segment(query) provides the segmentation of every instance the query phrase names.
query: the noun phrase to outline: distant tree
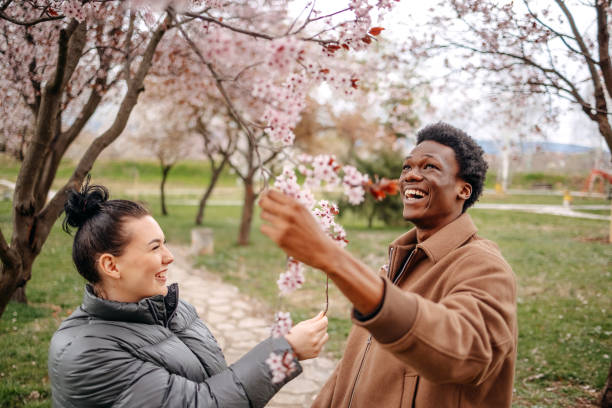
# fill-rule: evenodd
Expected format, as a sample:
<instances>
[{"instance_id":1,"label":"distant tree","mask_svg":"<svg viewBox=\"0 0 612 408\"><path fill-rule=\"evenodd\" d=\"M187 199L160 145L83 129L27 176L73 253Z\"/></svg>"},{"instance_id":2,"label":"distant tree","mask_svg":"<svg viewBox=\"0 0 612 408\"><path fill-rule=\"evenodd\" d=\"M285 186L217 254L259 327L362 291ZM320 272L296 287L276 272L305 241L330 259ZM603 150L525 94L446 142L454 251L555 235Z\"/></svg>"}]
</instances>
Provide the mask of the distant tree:
<instances>
[{"instance_id":1,"label":"distant tree","mask_svg":"<svg viewBox=\"0 0 612 408\"><path fill-rule=\"evenodd\" d=\"M154 85L148 82L147 88L133 114L134 127L132 131L135 135L136 143L145 151L151 152L159 161L161 173L160 190L161 211L163 215L168 215L166 200L165 187L169 173L176 163L187 156L193 147L194 141L193 125L191 119L186 113L184 107L178 104L174 104L171 99L161 99L157 93Z\"/></svg>"},{"instance_id":2,"label":"distant tree","mask_svg":"<svg viewBox=\"0 0 612 408\"><path fill-rule=\"evenodd\" d=\"M199 202L198 209L195 220L195 225L201 225L204 218L206 205L218 181L220 176L227 165L231 156L235 153L238 140L238 135L240 131L238 124L231 120L231 114L225 105L216 105L211 103L209 108L195 112L196 117L195 132L203 138L204 144L203 151L208 158L211 170L211 178Z\"/></svg>"}]
</instances>

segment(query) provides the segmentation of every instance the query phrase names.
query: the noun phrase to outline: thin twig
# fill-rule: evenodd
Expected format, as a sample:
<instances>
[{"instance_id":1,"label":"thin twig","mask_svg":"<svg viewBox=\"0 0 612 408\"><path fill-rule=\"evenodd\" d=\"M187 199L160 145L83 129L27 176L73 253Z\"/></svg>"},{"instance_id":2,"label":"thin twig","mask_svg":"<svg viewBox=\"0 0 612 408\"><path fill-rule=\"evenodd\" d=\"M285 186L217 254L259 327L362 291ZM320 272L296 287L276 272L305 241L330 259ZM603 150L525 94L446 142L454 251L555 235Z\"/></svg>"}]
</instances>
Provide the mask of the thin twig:
<instances>
[{"instance_id":1,"label":"thin twig","mask_svg":"<svg viewBox=\"0 0 612 408\"><path fill-rule=\"evenodd\" d=\"M246 124L231 100L222 84L222 80L210 62L205 59L199 48L193 41L181 25L178 25L178 28L192 49L196 54L200 60L208 69L215 80L216 86L226 103L229 109L231 114L246 133L252 145L258 161L258 165L264 181L264 188L268 188L268 184L266 174L263 169L263 163L258 148L257 142L249 127ZM173 11L170 12L174 20L178 22Z\"/></svg>"}]
</instances>

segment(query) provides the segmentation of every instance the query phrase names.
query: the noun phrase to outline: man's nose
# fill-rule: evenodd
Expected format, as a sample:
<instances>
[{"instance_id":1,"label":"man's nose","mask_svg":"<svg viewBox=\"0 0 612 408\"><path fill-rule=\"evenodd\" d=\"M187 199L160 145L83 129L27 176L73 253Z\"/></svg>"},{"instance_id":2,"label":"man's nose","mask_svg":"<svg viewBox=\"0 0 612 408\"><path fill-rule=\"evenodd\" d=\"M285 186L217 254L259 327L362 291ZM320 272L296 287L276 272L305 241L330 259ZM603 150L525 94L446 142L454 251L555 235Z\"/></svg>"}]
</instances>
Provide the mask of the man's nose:
<instances>
[{"instance_id":1,"label":"man's nose","mask_svg":"<svg viewBox=\"0 0 612 408\"><path fill-rule=\"evenodd\" d=\"M422 180L422 176L420 170L417 168L411 168L407 170L403 170L401 179L404 181L418 181Z\"/></svg>"}]
</instances>

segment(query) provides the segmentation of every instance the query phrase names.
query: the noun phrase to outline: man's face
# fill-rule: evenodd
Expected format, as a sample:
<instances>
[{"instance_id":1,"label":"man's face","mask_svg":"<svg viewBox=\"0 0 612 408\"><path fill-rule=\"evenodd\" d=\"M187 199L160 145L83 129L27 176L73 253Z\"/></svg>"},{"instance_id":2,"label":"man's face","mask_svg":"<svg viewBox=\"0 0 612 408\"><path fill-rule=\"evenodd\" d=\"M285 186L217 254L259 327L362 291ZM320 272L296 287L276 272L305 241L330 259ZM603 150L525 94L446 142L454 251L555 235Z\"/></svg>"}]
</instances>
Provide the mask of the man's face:
<instances>
[{"instance_id":1,"label":"man's face","mask_svg":"<svg viewBox=\"0 0 612 408\"><path fill-rule=\"evenodd\" d=\"M404 207L403 212L403 217L421 228L438 229L452 221L461 214L464 201L466 183L458 177L459 166L452 148L433 141L424 141L416 146L404 161L403 168L400 178L400 185Z\"/></svg>"}]
</instances>

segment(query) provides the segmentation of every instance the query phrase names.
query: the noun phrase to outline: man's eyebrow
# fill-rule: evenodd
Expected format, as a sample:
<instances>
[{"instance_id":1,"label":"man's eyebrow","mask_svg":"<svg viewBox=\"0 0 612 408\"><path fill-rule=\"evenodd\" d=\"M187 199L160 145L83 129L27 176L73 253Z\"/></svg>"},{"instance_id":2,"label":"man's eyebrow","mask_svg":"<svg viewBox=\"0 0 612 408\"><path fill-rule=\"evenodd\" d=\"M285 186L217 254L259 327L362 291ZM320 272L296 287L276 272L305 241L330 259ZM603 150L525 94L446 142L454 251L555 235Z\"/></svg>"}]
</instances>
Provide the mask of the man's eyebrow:
<instances>
[{"instance_id":1,"label":"man's eyebrow","mask_svg":"<svg viewBox=\"0 0 612 408\"><path fill-rule=\"evenodd\" d=\"M437 160L438 160L438 157L436 155L427 153L422 154L427 157L433 158ZM411 155L409 155L404 158L404 161L410 159L414 157Z\"/></svg>"}]
</instances>

